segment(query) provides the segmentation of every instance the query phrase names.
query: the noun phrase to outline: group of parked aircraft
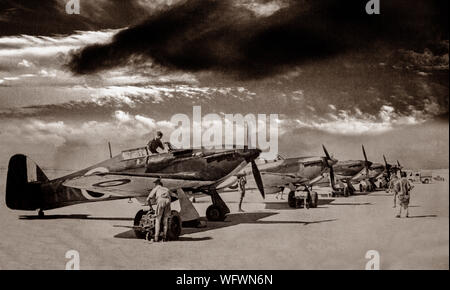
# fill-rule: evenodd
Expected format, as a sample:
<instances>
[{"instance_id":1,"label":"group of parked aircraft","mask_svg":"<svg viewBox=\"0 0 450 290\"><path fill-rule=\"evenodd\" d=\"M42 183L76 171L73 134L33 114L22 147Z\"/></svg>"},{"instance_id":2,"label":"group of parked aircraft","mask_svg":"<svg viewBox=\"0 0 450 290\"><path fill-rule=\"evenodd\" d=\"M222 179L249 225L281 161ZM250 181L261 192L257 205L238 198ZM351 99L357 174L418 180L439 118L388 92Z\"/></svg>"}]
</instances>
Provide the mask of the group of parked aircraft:
<instances>
[{"instance_id":1,"label":"group of parked aircraft","mask_svg":"<svg viewBox=\"0 0 450 290\"><path fill-rule=\"evenodd\" d=\"M6 189L6 204L12 210L38 210L39 216L44 217L44 211L80 203L135 198L143 202L154 185L155 179L160 179L166 188L177 192L181 207L180 218L183 222L200 218L185 192L194 195L205 194L210 196L212 203L206 210L207 219L213 221L223 221L230 210L220 196L219 192L233 187L238 179L244 176L253 181L263 198L268 194L279 192L287 188L301 188L311 202L312 207L317 206L317 194L311 190L313 186L331 186L334 194L342 192L346 195L355 193L353 185L366 180L367 187L359 190L375 190L375 181L381 178L378 187L383 187L396 172L401 169L400 164L395 165L389 164L384 156L384 164L369 162L363 145L364 160L339 161L333 158L323 145L324 156L288 158L280 157L276 160L270 161L259 159L261 150L247 147L230 149L176 149L167 143L169 151L152 155L147 147L126 150L104 161L66 176L50 180L39 167L27 156L20 154L12 156L9 162ZM139 211L135 218L135 225L139 223L144 211ZM290 192L288 203L293 206L294 193Z\"/></svg>"}]
</instances>

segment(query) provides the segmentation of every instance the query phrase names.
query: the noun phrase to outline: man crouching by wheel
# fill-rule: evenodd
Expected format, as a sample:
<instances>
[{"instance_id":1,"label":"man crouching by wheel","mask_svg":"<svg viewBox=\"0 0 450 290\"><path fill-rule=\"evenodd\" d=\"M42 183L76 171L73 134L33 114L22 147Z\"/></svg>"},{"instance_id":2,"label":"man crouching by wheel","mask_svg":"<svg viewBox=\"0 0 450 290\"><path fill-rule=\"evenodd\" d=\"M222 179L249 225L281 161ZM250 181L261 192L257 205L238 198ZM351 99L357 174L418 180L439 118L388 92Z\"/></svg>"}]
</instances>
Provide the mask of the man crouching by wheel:
<instances>
[{"instance_id":1,"label":"man crouching by wheel","mask_svg":"<svg viewBox=\"0 0 450 290\"><path fill-rule=\"evenodd\" d=\"M146 200L152 211L152 200L156 200L156 211L155 230L155 234L154 239L150 239L150 242L158 242L160 233L161 221L163 225L163 241L165 241L167 236L168 225L168 221L171 213L171 196L177 197L177 195L164 186L159 178L153 182L157 185L152 189Z\"/></svg>"}]
</instances>

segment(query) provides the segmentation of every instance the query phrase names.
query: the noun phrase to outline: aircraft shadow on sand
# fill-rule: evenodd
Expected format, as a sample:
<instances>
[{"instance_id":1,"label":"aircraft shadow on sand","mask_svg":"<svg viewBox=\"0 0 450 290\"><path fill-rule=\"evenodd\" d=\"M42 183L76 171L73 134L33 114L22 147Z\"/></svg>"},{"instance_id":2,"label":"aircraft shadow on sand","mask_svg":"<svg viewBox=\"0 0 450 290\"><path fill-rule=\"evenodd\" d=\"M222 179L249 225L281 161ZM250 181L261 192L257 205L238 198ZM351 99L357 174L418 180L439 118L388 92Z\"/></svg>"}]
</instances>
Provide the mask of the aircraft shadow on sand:
<instances>
[{"instance_id":1,"label":"aircraft shadow on sand","mask_svg":"<svg viewBox=\"0 0 450 290\"><path fill-rule=\"evenodd\" d=\"M409 216L409 218L434 218L438 216L436 215L420 215L416 216Z\"/></svg>"},{"instance_id":2,"label":"aircraft shadow on sand","mask_svg":"<svg viewBox=\"0 0 450 290\"><path fill-rule=\"evenodd\" d=\"M369 202L357 203L358 202L353 203L349 202L351 203L333 203L330 205L339 205L337 206L342 205L348 205L346 206L355 205L372 205L374 204Z\"/></svg>"},{"instance_id":3,"label":"aircraft shadow on sand","mask_svg":"<svg viewBox=\"0 0 450 290\"><path fill-rule=\"evenodd\" d=\"M55 215L46 215L42 217L40 217L36 215L23 215L19 216L19 219L24 220L44 220L65 219L71 219L90 220L103 220L108 221L106 220L117 221L132 221L133 219L134 218L126 217L97 217L91 216L87 214L68 214L66 215L59 214Z\"/></svg>"},{"instance_id":4,"label":"aircraft shadow on sand","mask_svg":"<svg viewBox=\"0 0 450 290\"><path fill-rule=\"evenodd\" d=\"M301 210L304 208L292 208L288 205L287 200L283 200L279 202L266 202L265 205L265 209L274 210ZM322 206L325 205L329 204L335 200L333 199L319 199L318 202L318 208L327 208ZM309 210L313 210L315 209L311 209Z\"/></svg>"},{"instance_id":5,"label":"aircraft shadow on sand","mask_svg":"<svg viewBox=\"0 0 450 290\"><path fill-rule=\"evenodd\" d=\"M328 222L336 221L338 219L333 219L310 221L262 221L261 219L269 217L279 213L273 212L253 212L251 213L235 213L227 215L226 221L220 222L216 222L208 221L207 226L203 228L189 228L183 227L181 235L179 240L207 240L211 239L210 237L198 238L183 237L183 235L196 233L228 227L237 225L242 224L261 224L259 225L268 224L294 224L305 225ZM115 238L132 239L137 239L135 235L133 230L128 230L114 236ZM117 227L126 227L118 225Z\"/></svg>"}]
</instances>

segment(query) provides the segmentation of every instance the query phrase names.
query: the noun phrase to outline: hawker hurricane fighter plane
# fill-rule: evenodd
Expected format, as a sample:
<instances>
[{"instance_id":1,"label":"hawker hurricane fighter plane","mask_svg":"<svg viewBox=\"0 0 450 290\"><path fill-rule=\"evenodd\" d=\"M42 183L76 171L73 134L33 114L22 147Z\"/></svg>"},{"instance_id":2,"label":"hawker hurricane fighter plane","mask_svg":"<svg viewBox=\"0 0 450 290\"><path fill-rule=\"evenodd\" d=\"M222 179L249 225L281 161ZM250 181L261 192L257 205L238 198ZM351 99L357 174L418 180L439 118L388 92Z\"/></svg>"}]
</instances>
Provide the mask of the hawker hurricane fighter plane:
<instances>
[{"instance_id":1,"label":"hawker hurricane fighter plane","mask_svg":"<svg viewBox=\"0 0 450 290\"><path fill-rule=\"evenodd\" d=\"M151 189L155 186L154 181L159 178L168 189L178 191L181 210L180 214L183 221L196 220L199 216L187 197L183 194L185 190L194 193L203 193L211 196L212 204L206 211L207 218L214 221L223 220L230 211L217 192L217 185L238 172L248 164L252 164L253 173L264 198L264 193L259 171L254 161L260 154L260 149L250 149L246 146L241 149L173 149L166 153L150 154L148 147L144 147L125 151L109 159L84 169L60 178L49 180L41 169L28 157L20 154L12 156L9 162L6 189L6 203L9 208L15 210L39 210L39 215L44 216L43 211L81 203L134 198L144 201ZM136 215L135 223L142 216L142 210Z\"/></svg>"},{"instance_id":2,"label":"hawker hurricane fighter plane","mask_svg":"<svg viewBox=\"0 0 450 290\"><path fill-rule=\"evenodd\" d=\"M282 191L286 188L302 188L307 195L307 199L311 201L309 206L316 207L318 200L318 196L316 192L312 192L312 186L319 180L323 178L323 174L338 161L332 158L331 158L325 146L322 147L326 156L289 158L285 159L279 156L277 160L273 161L266 161L257 165L259 169L263 180L264 192L268 194L274 193ZM288 194L288 203L291 207L295 207L296 201L296 195L301 194L296 190L291 190ZM251 175L249 169L245 168L240 174Z\"/></svg>"},{"instance_id":3,"label":"hawker hurricane fighter plane","mask_svg":"<svg viewBox=\"0 0 450 290\"><path fill-rule=\"evenodd\" d=\"M397 159L397 165L392 165L387 162L385 155L383 154L384 164L380 163L374 163L370 166L369 171L368 177L366 181L370 183L364 188L360 183L360 191L366 190L371 192L377 188L381 189L387 187L392 175L396 175L399 170L401 172L402 167ZM377 179L379 182L377 187L376 183Z\"/></svg>"},{"instance_id":4,"label":"hawker hurricane fighter plane","mask_svg":"<svg viewBox=\"0 0 450 290\"><path fill-rule=\"evenodd\" d=\"M326 186L331 184L331 186L334 190L333 195L337 192L342 191L342 188L336 188L336 181L342 182L347 184L347 189L344 194L352 194L356 191L352 184L360 182L368 178L370 169L372 165L372 162L368 161L364 146L362 146L364 160L355 160L337 161L334 165L330 167L328 177L321 180L316 183L319 185Z\"/></svg>"}]
</instances>

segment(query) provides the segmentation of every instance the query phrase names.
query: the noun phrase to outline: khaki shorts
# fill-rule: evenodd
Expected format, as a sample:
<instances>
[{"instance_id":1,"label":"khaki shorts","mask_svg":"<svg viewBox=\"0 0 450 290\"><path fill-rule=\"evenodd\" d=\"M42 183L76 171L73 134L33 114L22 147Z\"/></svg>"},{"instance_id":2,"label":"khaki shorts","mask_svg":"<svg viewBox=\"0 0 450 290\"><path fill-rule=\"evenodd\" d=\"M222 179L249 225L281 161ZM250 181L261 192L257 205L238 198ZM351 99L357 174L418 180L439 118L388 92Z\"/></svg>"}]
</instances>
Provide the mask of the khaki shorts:
<instances>
[{"instance_id":1,"label":"khaki shorts","mask_svg":"<svg viewBox=\"0 0 450 290\"><path fill-rule=\"evenodd\" d=\"M171 208L171 203L169 198L160 198L158 201L156 209L156 215L159 217L166 217L170 216Z\"/></svg>"},{"instance_id":2,"label":"khaki shorts","mask_svg":"<svg viewBox=\"0 0 450 290\"><path fill-rule=\"evenodd\" d=\"M407 206L409 205L410 197L409 195L398 195L398 198L400 205Z\"/></svg>"}]
</instances>

